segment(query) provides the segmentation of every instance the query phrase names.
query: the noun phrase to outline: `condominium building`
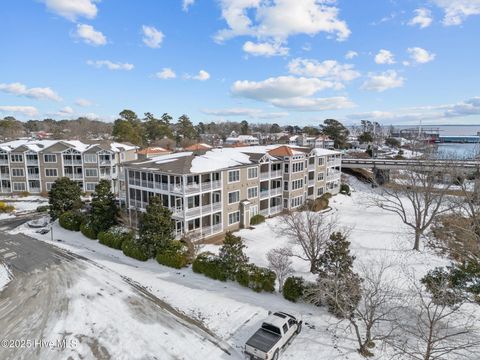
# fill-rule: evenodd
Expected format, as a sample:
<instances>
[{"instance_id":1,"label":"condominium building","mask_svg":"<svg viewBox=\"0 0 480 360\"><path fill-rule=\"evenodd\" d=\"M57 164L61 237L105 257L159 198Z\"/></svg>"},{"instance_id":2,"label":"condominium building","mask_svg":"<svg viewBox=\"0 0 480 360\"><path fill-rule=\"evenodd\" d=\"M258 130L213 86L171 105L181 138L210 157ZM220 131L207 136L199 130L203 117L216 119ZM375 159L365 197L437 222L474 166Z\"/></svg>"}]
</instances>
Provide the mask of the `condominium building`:
<instances>
[{"instance_id":1,"label":"condominium building","mask_svg":"<svg viewBox=\"0 0 480 360\"><path fill-rule=\"evenodd\" d=\"M120 197L126 205L132 225L136 227L139 213L145 210L151 196L160 196L164 205L172 210L177 239L187 232L195 238L208 238L230 231L249 227L251 217L257 214L268 216L279 214L284 210L298 208L308 199L316 199L326 192L339 193L341 169L341 153L329 150L301 148L284 145L271 145L214 149L202 152L180 152L141 161L133 161L122 164L123 173L120 177Z\"/></svg>"},{"instance_id":2,"label":"condominium building","mask_svg":"<svg viewBox=\"0 0 480 360\"><path fill-rule=\"evenodd\" d=\"M113 191L118 191L118 184L119 164L125 161L135 160L137 156L135 146L112 142L100 142L89 144L74 140L69 141L59 140L16 140L0 144L0 193L18 193L25 192L36 194L49 191L55 180L61 177L67 177L77 182L82 190L87 193L93 192L97 183L102 179L107 179L111 181Z\"/></svg>"}]
</instances>

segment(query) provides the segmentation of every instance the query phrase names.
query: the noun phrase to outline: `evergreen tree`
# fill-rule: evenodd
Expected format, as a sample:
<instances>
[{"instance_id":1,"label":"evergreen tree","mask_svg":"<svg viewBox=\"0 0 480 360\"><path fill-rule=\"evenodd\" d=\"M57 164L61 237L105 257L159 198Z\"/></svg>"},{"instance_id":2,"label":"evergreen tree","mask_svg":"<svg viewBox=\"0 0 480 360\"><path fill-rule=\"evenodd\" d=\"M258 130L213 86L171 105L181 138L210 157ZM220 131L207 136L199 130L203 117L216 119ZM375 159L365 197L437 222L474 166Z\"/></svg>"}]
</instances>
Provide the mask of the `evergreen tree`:
<instances>
[{"instance_id":1,"label":"evergreen tree","mask_svg":"<svg viewBox=\"0 0 480 360\"><path fill-rule=\"evenodd\" d=\"M146 208L146 212L141 216L139 227L139 243L147 254L151 257L155 256L155 254L164 249L174 240L174 223L171 218L172 212L167 208L162 205L161 197L155 196L150 198L149 203Z\"/></svg>"},{"instance_id":2,"label":"evergreen tree","mask_svg":"<svg viewBox=\"0 0 480 360\"><path fill-rule=\"evenodd\" d=\"M270 133L280 133L282 130L280 126L276 123L272 124L269 130Z\"/></svg>"},{"instance_id":3,"label":"evergreen tree","mask_svg":"<svg viewBox=\"0 0 480 360\"><path fill-rule=\"evenodd\" d=\"M144 125L145 131L145 135L148 141L153 142L157 140L160 140L166 137L171 139L173 136L172 130L170 125L170 121L171 117L167 114L163 114L161 119L155 118L153 114L147 112L145 115L145 120Z\"/></svg>"},{"instance_id":4,"label":"evergreen tree","mask_svg":"<svg viewBox=\"0 0 480 360\"><path fill-rule=\"evenodd\" d=\"M136 145L142 145L144 141L144 134L141 122L137 115L133 111L129 110L124 110L119 114L121 118L115 120L112 132L113 137L117 141L125 142L129 142Z\"/></svg>"},{"instance_id":5,"label":"evergreen tree","mask_svg":"<svg viewBox=\"0 0 480 360\"><path fill-rule=\"evenodd\" d=\"M249 125L247 121L246 120L242 120L240 124L240 134L243 135L248 135L250 131Z\"/></svg>"},{"instance_id":6,"label":"evergreen tree","mask_svg":"<svg viewBox=\"0 0 480 360\"><path fill-rule=\"evenodd\" d=\"M340 232L336 232L331 235L325 251L319 258L317 266L318 272L318 282L320 294L320 299L327 304L330 312L339 317L349 317L351 313L357 306L361 298L361 279L353 270L353 262L355 257L350 254L349 248L350 244L345 235Z\"/></svg>"},{"instance_id":7,"label":"evergreen tree","mask_svg":"<svg viewBox=\"0 0 480 360\"><path fill-rule=\"evenodd\" d=\"M196 130L191 121L187 115L183 115L179 117L178 122L176 125L177 137L177 142L179 142L183 139L193 140L197 139L198 135L197 131Z\"/></svg>"},{"instance_id":8,"label":"evergreen tree","mask_svg":"<svg viewBox=\"0 0 480 360\"><path fill-rule=\"evenodd\" d=\"M118 210L115 200L115 196L111 191L111 183L107 180L101 180L96 187L92 197L92 207L89 222L96 233L107 230L111 227L116 224L117 220Z\"/></svg>"},{"instance_id":9,"label":"evergreen tree","mask_svg":"<svg viewBox=\"0 0 480 360\"><path fill-rule=\"evenodd\" d=\"M80 188L76 182L72 181L68 178L64 177L56 180L53 184L51 189L49 193L49 213L52 220L55 220L61 215L65 212L80 209L82 206L81 198L80 197L82 192Z\"/></svg>"},{"instance_id":10,"label":"evergreen tree","mask_svg":"<svg viewBox=\"0 0 480 360\"><path fill-rule=\"evenodd\" d=\"M336 120L332 119L326 119L321 127L322 134L327 136L334 141L334 147L338 149L345 148L347 145L349 131L343 124Z\"/></svg>"},{"instance_id":11,"label":"evergreen tree","mask_svg":"<svg viewBox=\"0 0 480 360\"><path fill-rule=\"evenodd\" d=\"M232 234L231 232L227 232L224 241L223 245L220 249L219 253L219 257L223 264L226 272L229 279L234 280L237 272L242 266L248 264L248 257L245 255L244 250L246 246L241 238Z\"/></svg>"}]
</instances>

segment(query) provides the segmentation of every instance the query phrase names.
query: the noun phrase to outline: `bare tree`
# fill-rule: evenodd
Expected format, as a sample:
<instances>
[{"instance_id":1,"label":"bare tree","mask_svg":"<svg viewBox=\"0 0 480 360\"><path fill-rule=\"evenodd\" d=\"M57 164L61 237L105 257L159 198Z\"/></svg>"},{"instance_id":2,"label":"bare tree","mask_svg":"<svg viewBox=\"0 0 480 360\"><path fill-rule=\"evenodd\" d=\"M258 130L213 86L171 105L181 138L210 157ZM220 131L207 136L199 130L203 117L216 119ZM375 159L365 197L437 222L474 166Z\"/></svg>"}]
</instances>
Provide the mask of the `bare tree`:
<instances>
[{"instance_id":1,"label":"bare tree","mask_svg":"<svg viewBox=\"0 0 480 360\"><path fill-rule=\"evenodd\" d=\"M293 273L291 257L291 250L287 248L276 248L269 251L266 256L269 264L269 268L274 271L277 277L279 284L279 292L283 292L283 284L287 277Z\"/></svg>"},{"instance_id":2,"label":"bare tree","mask_svg":"<svg viewBox=\"0 0 480 360\"><path fill-rule=\"evenodd\" d=\"M462 359L478 359L478 350L480 343L477 321L474 315L462 311L463 299L458 299L453 306L450 298L446 301L441 301L437 298L433 298L419 284L413 284L410 289L413 296L409 305L397 318L396 323L398 327L396 335L389 343L396 351L395 356L402 359L421 360Z\"/></svg>"},{"instance_id":3,"label":"bare tree","mask_svg":"<svg viewBox=\"0 0 480 360\"><path fill-rule=\"evenodd\" d=\"M298 245L302 251L292 250L292 255L306 261L310 262L310 271L315 274L317 260L324 250L326 245L329 240L330 236L335 230L337 226L337 218L330 216L306 211L304 212L287 212L282 218L281 225L275 230L279 234L288 237L294 245Z\"/></svg>"},{"instance_id":4,"label":"bare tree","mask_svg":"<svg viewBox=\"0 0 480 360\"><path fill-rule=\"evenodd\" d=\"M453 205L446 199L452 182L443 183L438 180L438 175L444 173L441 168L436 169L432 169L425 166L419 166L401 172L399 176L391 183L383 187L382 192L376 195L373 200L374 204L384 210L397 214L405 224L413 229L415 237L413 249L419 251L420 247L421 238L426 230L432 223L436 216L451 210Z\"/></svg>"}]
</instances>

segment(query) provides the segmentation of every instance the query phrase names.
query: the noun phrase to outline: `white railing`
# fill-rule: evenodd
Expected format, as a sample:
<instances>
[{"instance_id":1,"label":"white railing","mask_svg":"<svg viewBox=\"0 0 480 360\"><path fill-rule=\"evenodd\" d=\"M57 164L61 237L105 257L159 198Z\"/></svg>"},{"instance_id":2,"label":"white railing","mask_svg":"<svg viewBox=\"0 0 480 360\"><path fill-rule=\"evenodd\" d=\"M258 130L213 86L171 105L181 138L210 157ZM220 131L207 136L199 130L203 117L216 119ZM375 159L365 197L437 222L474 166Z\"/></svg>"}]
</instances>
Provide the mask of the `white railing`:
<instances>
[{"instance_id":1,"label":"white railing","mask_svg":"<svg viewBox=\"0 0 480 360\"><path fill-rule=\"evenodd\" d=\"M110 160L100 160L99 163L100 166L108 166L112 165L112 161Z\"/></svg>"},{"instance_id":2,"label":"white railing","mask_svg":"<svg viewBox=\"0 0 480 360\"><path fill-rule=\"evenodd\" d=\"M278 206L271 207L270 210L270 214L276 214L281 212L282 210L282 206L280 205L276 205Z\"/></svg>"},{"instance_id":3,"label":"white railing","mask_svg":"<svg viewBox=\"0 0 480 360\"><path fill-rule=\"evenodd\" d=\"M171 209L172 213L172 216L176 217L183 218L184 214L184 211L182 207L176 207L178 208L173 208Z\"/></svg>"},{"instance_id":4,"label":"white railing","mask_svg":"<svg viewBox=\"0 0 480 360\"><path fill-rule=\"evenodd\" d=\"M27 173L29 179L39 179L40 177L41 176L37 173Z\"/></svg>"},{"instance_id":5,"label":"white railing","mask_svg":"<svg viewBox=\"0 0 480 360\"><path fill-rule=\"evenodd\" d=\"M200 213L201 207L196 207L194 208L186 209L186 216L189 217L194 217L200 215Z\"/></svg>"},{"instance_id":6,"label":"white railing","mask_svg":"<svg viewBox=\"0 0 480 360\"><path fill-rule=\"evenodd\" d=\"M266 198L270 196L270 194L269 190L264 190L260 191L260 197L261 199Z\"/></svg>"},{"instance_id":7,"label":"white railing","mask_svg":"<svg viewBox=\"0 0 480 360\"><path fill-rule=\"evenodd\" d=\"M31 160L27 159L27 165L38 165L38 158L37 160L29 159Z\"/></svg>"},{"instance_id":8,"label":"white railing","mask_svg":"<svg viewBox=\"0 0 480 360\"><path fill-rule=\"evenodd\" d=\"M315 168L315 164L308 164L308 170L314 170Z\"/></svg>"},{"instance_id":9,"label":"white railing","mask_svg":"<svg viewBox=\"0 0 480 360\"><path fill-rule=\"evenodd\" d=\"M271 178L275 178L283 176L282 175L282 171L280 170L275 170L277 171L272 171L271 174Z\"/></svg>"},{"instance_id":10,"label":"white railing","mask_svg":"<svg viewBox=\"0 0 480 360\"><path fill-rule=\"evenodd\" d=\"M204 182L201 184L201 188L203 192L204 191L213 190L221 188L221 181L211 181L209 182Z\"/></svg>"},{"instance_id":11,"label":"white railing","mask_svg":"<svg viewBox=\"0 0 480 360\"><path fill-rule=\"evenodd\" d=\"M29 190L29 192L34 193L40 193L41 189L38 187L30 187Z\"/></svg>"},{"instance_id":12,"label":"white railing","mask_svg":"<svg viewBox=\"0 0 480 360\"><path fill-rule=\"evenodd\" d=\"M264 216L268 216L269 215L269 211L268 208L266 209L260 210L259 213Z\"/></svg>"},{"instance_id":13,"label":"white railing","mask_svg":"<svg viewBox=\"0 0 480 360\"><path fill-rule=\"evenodd\" d=\"M0 165L4 165L8 164L8 159L0 159Z\"/></svg>"},{"instance_id":14,"label":"white railing","mask_svg":"<svg viewBox=\"0 0 480 360\"><path fill-rule=\"evenodd\" d=\"M100 176L98 177L105 179L111 179L112 175L108 173L100 173Z\"/></svg>"},{"instance_id":15,"label":"white railing","mask_svg":"<svg viewBox=\"0 0 480 360\"><path fill-rule=\"evenodd\" d=\"M212 210L213 212L220 211L222 208L222 203L220 202L216 202L215 203L214 202L212 206Z\"/></svg>"},{"instance_id":16,"label":"white railing","mask_svg":"<svg viewBox=\"0 0 480 360\"><path fill-rule=\"evenodd\" d=\"M138 200L130 199L130 203L129 201L130 207L142 209L146 209L146 206L149 204L145 202L143 202L140 200Z\"/></svg>"},{"instance_id":17,"label":"white railing","mask_svg":"<svg viewBox=\"0 0 480 360\"><path fill-rule=\"evenodd\" d=\"M1 190L2 193L9 193L11 192L11 188L9 187L2 187Z\"/></svg>"},{"instance_id":18,"label":"white railing","mask_svg":"<svg viewBox=\"0 0 480 360\"><path fill-rule=\"evenodd\" d=\"M311 186L315 185L315 180L308 180L308 185Z\"/></svg>"},{"instance_id":19,"label":"white railing","mask_svg":"<svg viewBox=\"0 0 480 360\"><path fill-rule=\"evenodd\" d=\"M279 188L272 189L270 192L270 196L276 196L281 195L283 191L281 187L277 187Z\"/></svg>"},{"instance_id":20,"label":"white railing","mask_svg":"<svg viewBox=\"0 0 480 360\"><path fill-rule=\"evenodd\" d=\"M0 179L9 179L10 177L9 173L0 173Z\"/></svg>"},{"instance_id":21,"label":"white railing","mask_svg":"<svg viewBox=\"0 0 480 360\"><path fill-rule=\"evenodd\" d=\"M271 178L270 177L270 173L268 172L261 172L260 175L260 179L262 180Z\"/></svg>"},{"instance_id":22,"label":"white railing","mask_svg":"<svg viewBox=\"0 0 480 360\"><path fill-rule=\"evenodd\" d=\"M72 160L64 159L63 162L64 165L82 165L82 160Z\"/></svg>"},{"instance_id":23,"label":"white railing","mask_svg":"<svg viewBox=\"0 0 480 360\"><path fill-rule=\"evenodd\" d=\"M83 175L81 174L72 174L68 173L64 175L70 179L77 180L83 180Z\"/></svg>"}]
</instances>

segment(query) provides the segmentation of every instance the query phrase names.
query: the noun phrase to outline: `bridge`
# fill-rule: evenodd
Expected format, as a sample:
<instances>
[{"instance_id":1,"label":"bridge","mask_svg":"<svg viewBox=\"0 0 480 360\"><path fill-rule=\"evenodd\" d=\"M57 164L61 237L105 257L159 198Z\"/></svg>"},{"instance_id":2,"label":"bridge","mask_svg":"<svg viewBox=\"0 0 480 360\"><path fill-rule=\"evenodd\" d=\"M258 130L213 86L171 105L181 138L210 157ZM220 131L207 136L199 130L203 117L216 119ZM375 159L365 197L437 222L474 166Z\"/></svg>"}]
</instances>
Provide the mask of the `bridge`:
<instances>
[{"instance_id":1,"label":"bridge","mask_svg":"<svg viewBox=\"0 0 480 360\"><path fill-rule=\"evenodd\" d=\"M420 168L427 170L438 170L443 173L446 168L457 168L464 172L474 174L475 176L475 184L474 191L480 196L480 159L476 160L443 160L421 159L404 159L400 160L392 159L368 159L342 158L342 168L357 169L372 169L375 180L379 185L382 185L390 180L390 170L395 169L399 170Z\"/></svg>"}]
</instances>

